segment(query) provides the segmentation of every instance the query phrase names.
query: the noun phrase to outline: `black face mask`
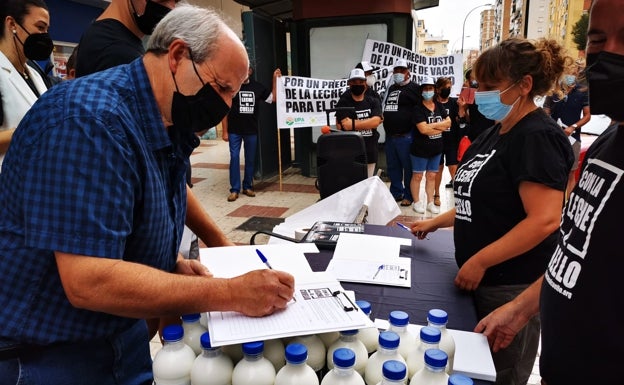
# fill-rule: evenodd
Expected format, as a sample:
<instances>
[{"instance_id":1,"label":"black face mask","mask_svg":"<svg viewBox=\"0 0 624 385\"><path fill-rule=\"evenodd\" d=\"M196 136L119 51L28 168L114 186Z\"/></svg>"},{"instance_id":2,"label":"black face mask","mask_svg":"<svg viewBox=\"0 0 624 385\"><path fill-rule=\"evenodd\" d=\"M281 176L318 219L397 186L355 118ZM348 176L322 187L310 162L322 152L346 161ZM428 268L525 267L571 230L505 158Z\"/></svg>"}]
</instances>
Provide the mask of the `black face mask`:
<instances>
[{"instance_id":1,"label":"black face mask","mask_svg":"<svg viewBox=\"0 0 624 385\"><path fill-rule=\"evenodd\" d=\"M596 54L587 54L587 60L586 77L587 77L589 89L589 101L592 114L604 114L616 121L620 122L624 121L624 110L622 107L622 98L624 98L624 56L604 51Z\"/></svg>"},{"instance_id":2,"label":"black face mask","mask_svg":"<svg viewBox=\"0 0 624 385\"><path fill-rule=\"evenodd\" d=\"M51 53L52 53L54 46L53 42L48 33L29 33L21 24L17 23L28 35L25 41L23 42L18 38L16 33L14 33L14 37L22 44L26 58L39 61L49 59Z\"/></svg>"},{"instance_id":3,"label":"black face mask","mask_svg":"<svg viewBox=\"0 0 624 385\"><path fill-rule=\"evenodd\" d=\"M128 0L134 10L133 15L135 22L140 31L146 35L151 35L155 27L171 10L171 9L153 1L147 0L145 10L143 14L139 16L137 13L132 0Z\"/></svg>"},{"instance_id":4,"label":"black face mask","mask_svg":"<svg viewBox=\"0 0 624 385\"><path fill-rule=\"evenodd\" d=\"M171 115L174 126L180 129L194 133L216 126L228 113L230 108L210 84L204 83L198 73L193 61L193 69L204 86L194 95L184 95L179 92L175 77L172 73L176 87L173 97L171 111Z\"/></svg>"},{"instance_id":5,"label":"black face mask","mask_svg":"<svg viewBox=\"0 0 624 385\"><path fill-rule=\"evenodd\" d=\"M351 85L350 88L352 94L356 96L358 96L362 95L365 91L365 85Z\"/></svg>"},{"instance_id":6,"label":"black face mask","mask_svg":"<svg viewBox=\"0 0 624 385\"><path fill-rule=\"evenodd\" d=\"M440 96L443 100L444 99L448 98L451 92L451 88L442 88L440 91Z\"/></svg>"}]
</instances>

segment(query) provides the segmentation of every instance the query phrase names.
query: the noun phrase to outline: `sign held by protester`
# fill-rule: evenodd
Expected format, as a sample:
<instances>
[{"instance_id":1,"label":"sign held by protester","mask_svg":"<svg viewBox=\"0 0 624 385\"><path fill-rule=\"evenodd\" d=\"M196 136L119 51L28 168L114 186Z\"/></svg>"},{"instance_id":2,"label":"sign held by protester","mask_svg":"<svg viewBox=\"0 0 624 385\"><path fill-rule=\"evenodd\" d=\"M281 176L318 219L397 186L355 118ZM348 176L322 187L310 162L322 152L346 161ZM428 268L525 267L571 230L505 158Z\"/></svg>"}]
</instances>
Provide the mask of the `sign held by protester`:
<instances>
[{"instance_id":1,"label":"sign held by protester","mask_svg":"<svg viewBox=\"0 0 624 385\"><path fill-rule=\"evenodd\" d=\"M392 72L395 61L399 59L406 59L413 81L419 84L424 77L432 77L436 79L442 77L447 77L451 78L452 84L451 95L456 96L460 93L463 81L462 64L462 54L455 54L443 56L429 56L421 55L401 46L392 43L375 40L367 39L362 56L362 61L368 61L374 67L389 68L389 72Z\"/></svg>"},{"instance_id":2,"label":"sign held by protester","mask_svg":"<svg viewBox=\"0 0 624 385\"><path fill-rule=\"evenodd\" d=\"M325 110L334 108L342 93L347 90L347 79L330 80L310 78L294 76L282 76L277 79L277 119L279 128L322 126L327 124ZM334 114L330 114L330 120L329 124L335 124L335 118Z\"/></svg>"}]
</instances>

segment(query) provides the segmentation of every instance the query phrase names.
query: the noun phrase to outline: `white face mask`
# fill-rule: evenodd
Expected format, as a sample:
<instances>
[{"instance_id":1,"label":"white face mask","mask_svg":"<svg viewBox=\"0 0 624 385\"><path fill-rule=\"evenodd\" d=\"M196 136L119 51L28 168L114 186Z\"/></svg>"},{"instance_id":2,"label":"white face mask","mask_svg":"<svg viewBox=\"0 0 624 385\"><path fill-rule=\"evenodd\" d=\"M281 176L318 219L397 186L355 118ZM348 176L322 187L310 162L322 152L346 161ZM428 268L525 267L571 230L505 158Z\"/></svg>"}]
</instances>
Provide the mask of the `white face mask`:
<instances>
[{"instance_id":1,"label":"white face mask","mask_svg":"<svg viewBox=\"0 0 624 385\"><path fill-rule=\"evenodd\" d=\"M399 84L403 83L405 79L405 75L402 73L397 73L393 74L394 83Z\"/></svg>"},{"instance_id":2,"label":"white face mask","mask_svg":"<svg viewBox=\"0 0 624 385\"><path fill-rule=\"evenodd\" d=\"M376 75L372 74L366 77L366 83L369 87L373 87L377 79L376 80Z\"/></svg>"}]
</instances>

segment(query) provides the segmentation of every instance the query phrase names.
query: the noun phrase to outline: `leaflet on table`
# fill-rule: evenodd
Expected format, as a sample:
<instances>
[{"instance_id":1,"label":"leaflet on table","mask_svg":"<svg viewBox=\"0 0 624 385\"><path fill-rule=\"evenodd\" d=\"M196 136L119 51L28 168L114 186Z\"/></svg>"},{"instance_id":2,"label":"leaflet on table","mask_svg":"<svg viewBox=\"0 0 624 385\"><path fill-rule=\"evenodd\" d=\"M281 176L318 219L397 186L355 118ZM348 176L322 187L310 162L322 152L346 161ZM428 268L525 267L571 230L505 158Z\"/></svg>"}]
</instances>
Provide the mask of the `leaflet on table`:
<instances>
[{"instance_id":1,"label":"leaflet on table","mask_svg":"<svg viewBox=\"0 0 624 385\"><path fill-rule=\"evenodd\" d=\"M243 274L252 270L266 268L256 253L257 248L264 254L274 269L287 271L295 277L295 301L291 301L285 309L264 317L248 317L238 312L207 312L209 329L212 346L219 346L245 342L343 330L357 329L373 326L372 322L354 303L353 299L347 294L335 278L325 273L313 273L303 253L319 251L314 244L275 244L277 245L244 246L213 248L200 250L201 263L208 267L215 277L231 277Z\"/></svg>"},{"instance_id":2,"label":"leaflet on table","mask_svg":"<svg viewBox=\"0 0 624 385\"><path fill-rule=\"evenodd\" d=\"M471 378L476 379L495 382L496 378L496 372L487 339L483 334L452 329L448 329L454 340L456 346L454 360L453 373L457 373L465 375ZM388 320L379 319L375 319L374 323L377 328L381 330L386 330L389 325ZM421 325L409 324L408 329L414 336L419 336Z\"/></svg>"},{"instance_id":3,"label":"leaflet on table","mask_svg":"<svg viewBox=\"0 0 624 385\"><path fill-rule=\"evenodd\" d=\"M401 245L411 245L412 239L362 234L344 233L339 237L333 257L326 270L340 281L404 287L411 287L411 258L399 257Z\"/></svg>"}]
</instances>

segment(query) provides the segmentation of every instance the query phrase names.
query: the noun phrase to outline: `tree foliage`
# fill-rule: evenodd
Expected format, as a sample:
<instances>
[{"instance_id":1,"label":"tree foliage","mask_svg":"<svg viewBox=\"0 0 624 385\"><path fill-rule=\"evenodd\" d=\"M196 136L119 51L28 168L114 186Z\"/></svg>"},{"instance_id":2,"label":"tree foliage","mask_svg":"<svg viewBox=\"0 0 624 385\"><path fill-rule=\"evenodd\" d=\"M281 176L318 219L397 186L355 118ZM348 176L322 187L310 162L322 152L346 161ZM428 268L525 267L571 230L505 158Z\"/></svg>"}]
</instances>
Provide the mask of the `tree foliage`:
<instances>
[{"instance_id":1,"label":"tree foliage","mask_svg":"<svg viewBox=\"0 0 624 385\"><path fill-rule=\"evenodd\" d=\"M583 13L578 21L574 25L572 29L573 41L576 46L577 50L585 50L587 38L587 31L588 27L589 17L588 13Z\"/></svg>"}]
</instances>

